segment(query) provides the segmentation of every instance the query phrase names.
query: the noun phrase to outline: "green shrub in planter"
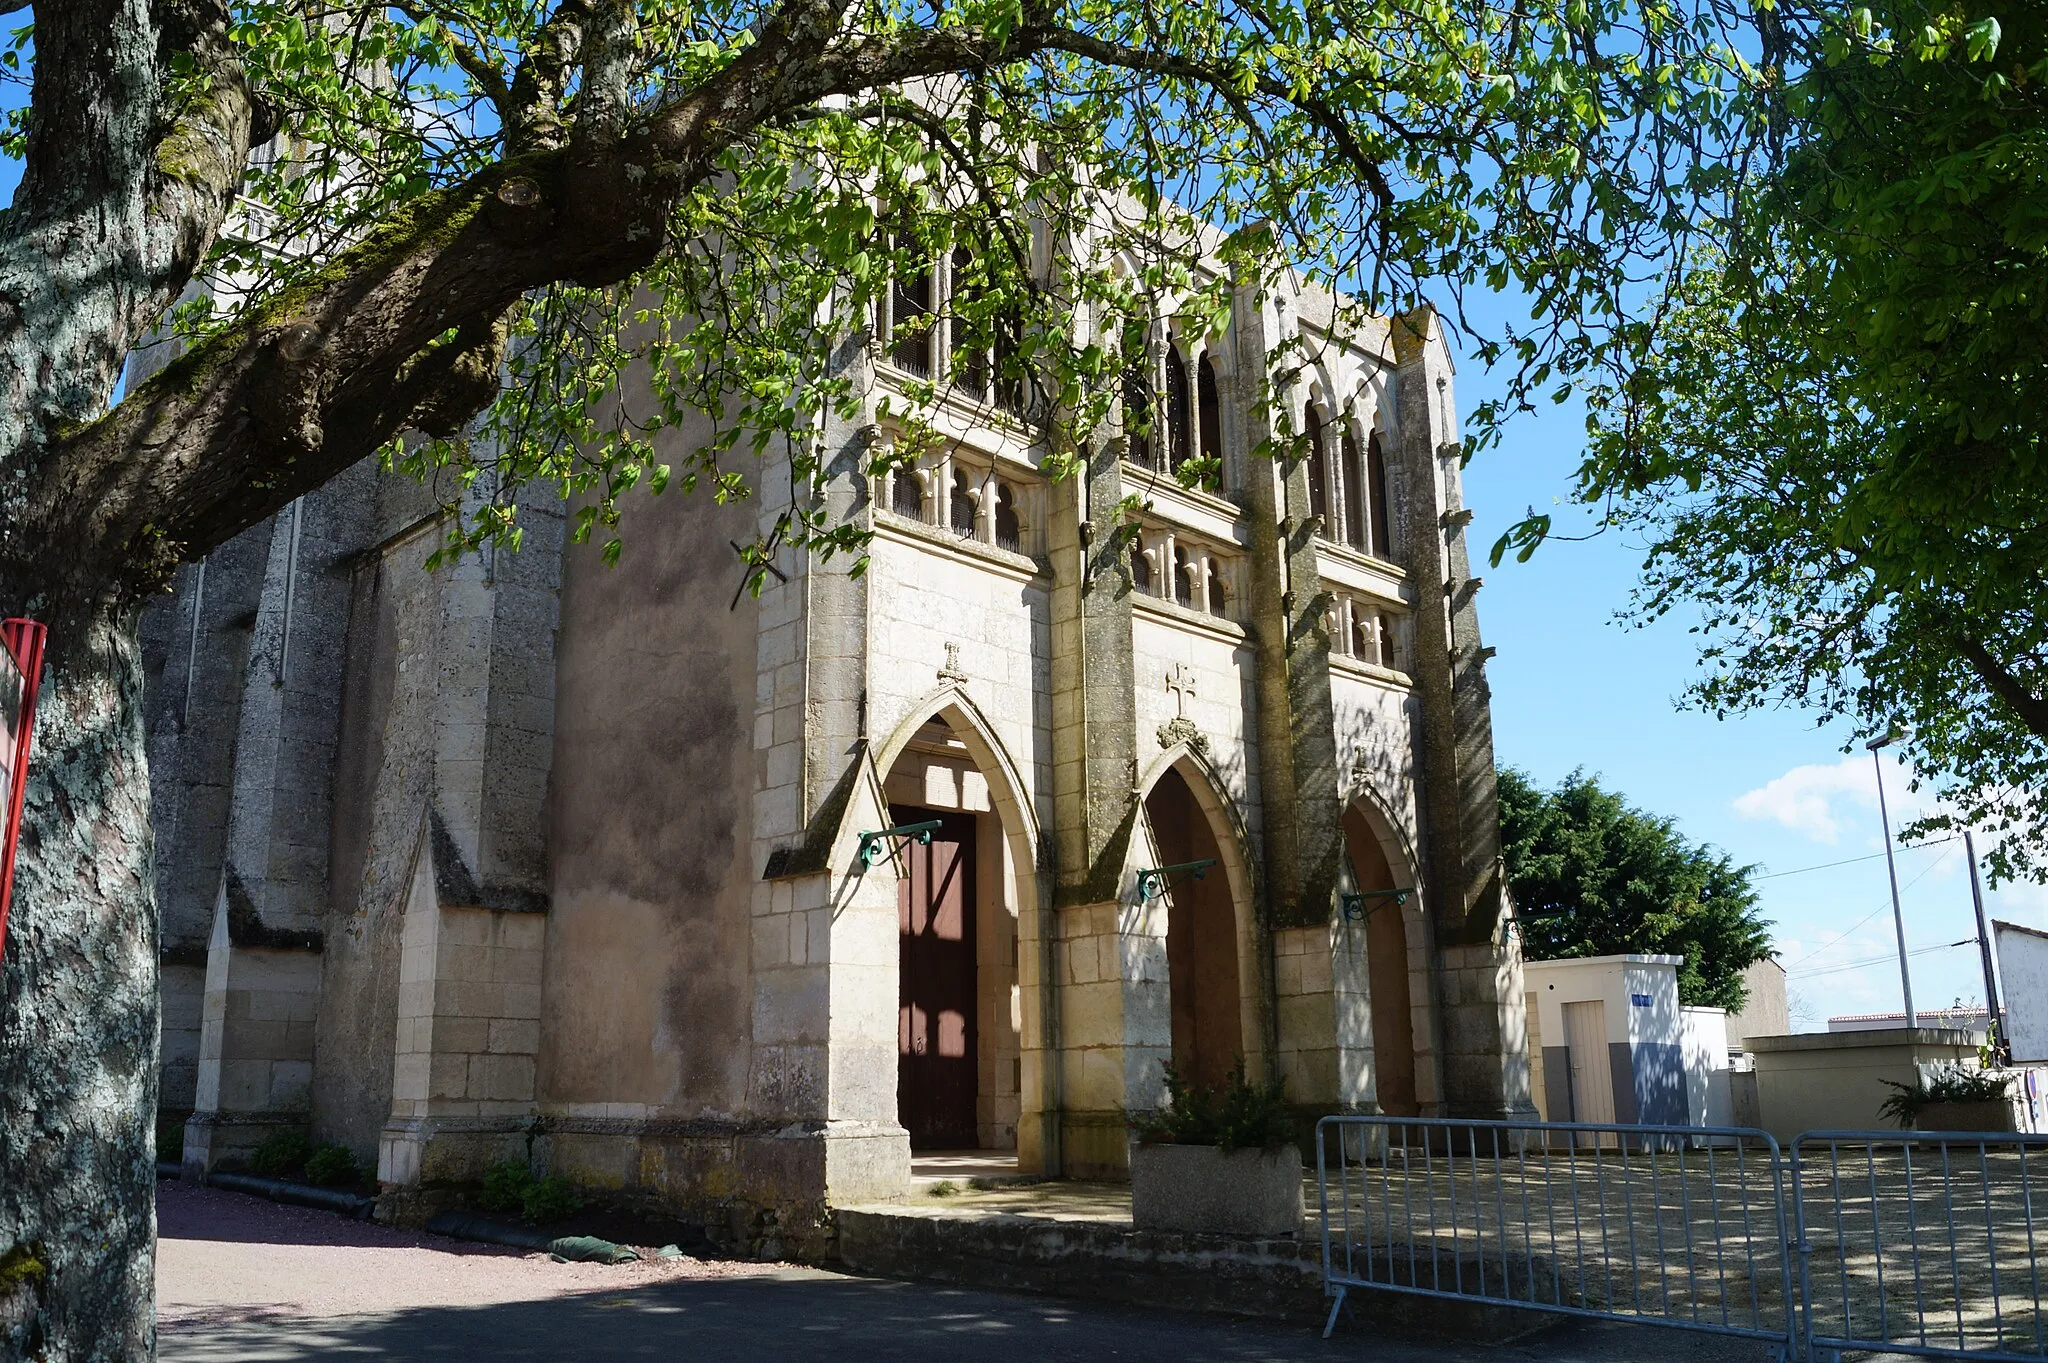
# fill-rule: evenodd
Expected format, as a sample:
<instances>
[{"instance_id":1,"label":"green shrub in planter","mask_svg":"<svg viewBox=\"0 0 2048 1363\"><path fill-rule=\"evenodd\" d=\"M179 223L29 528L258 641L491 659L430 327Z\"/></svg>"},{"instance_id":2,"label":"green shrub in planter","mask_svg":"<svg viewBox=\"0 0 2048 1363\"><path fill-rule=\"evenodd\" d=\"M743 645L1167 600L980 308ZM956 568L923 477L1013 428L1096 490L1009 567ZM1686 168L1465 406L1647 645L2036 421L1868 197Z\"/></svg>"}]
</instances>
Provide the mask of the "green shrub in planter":
<instances>
[{"instance_id":1,"label":"green shrub in planter","mask_svg":"<svg viewBox=\"0 0 2048 1363\"><path fill-rule=\"evenodd\" d=\"M251 1159L251 1169L255 1174L275 1178L292 1178L300 1175L314 1152L308 1137L303 1132L287 1130L273 1133L260 1143Z\"/></svg>"},{"instance_id":2,"label":"green shrub in planter","mask_svg":"<svg viewBox=\"0 0 2048 1363\"><path fill-rule=\"evenodd\" d=\"M567 1179L560 1176L551 1176L531 1183L522 1197L522 1210L527 1220L539 1224L547 1224L565 1219L581 1207L583 1202Z\"/></svg>"},{"instance_id":3,"label":"green shrub in planter","mask_svg":"<svg viewBox=\"0 0 2048 1363\"><path fill-rule=\"evenodd\" d=\"M1917 1076L1912 1086L1888 1080L1879 1081L1898 1091L1879 1106L1880 1114L1898 1123L1902 1128L1911 1127L1926 1108L1939 1104L1971 1104L2003 1101L2009 1097L2011 1077L1967 1069L1958 1064L1945 1064L1934 1067L1931 1077Z\"/></svg>"},{"instance_id":4,"label":"green shrub in planter","mask_svg":"<svg viewBox=\"0 0 2048 1363\"><path fill-rule=\"evenodd\" d=\"M523 1213L524 1198L536 1181L523 1161L514 1159L495 1163L486 1170L478 1201L483 1210L500 1213Z\"/></svg>"},{"instance_id":5,"label":"green shrub in planter","mask_svg":"<svg viewBox=\"0 0 2048 1363\"><path fill-rule=\"evenodd\" d=\"M1215 1146L1226 1153L1236 1149L1275 1149L1293 1143L1294 1123L1285 1101L1283 1076L1256 1087L1246 1079L1243 1058L1238 1058L1221 1089L1192 1087L1170 1064L1162 1064L1170 1106L1137 1123L1141 1142Z\"/></svg>"},{"instance_id":6,"label":"green shrub in planter","mask_svg":"<svg viewBox=\"0 0 2048 1363\"><path fill-rule=\"evenodd\" d=\"M353 1154L347 1147L333 1142L318 1147L304 1163L305 1175L308 1181L318 1186L337 1186L353 1184L361 1181L362 1171Z\"/></svg>"}]
</instances>

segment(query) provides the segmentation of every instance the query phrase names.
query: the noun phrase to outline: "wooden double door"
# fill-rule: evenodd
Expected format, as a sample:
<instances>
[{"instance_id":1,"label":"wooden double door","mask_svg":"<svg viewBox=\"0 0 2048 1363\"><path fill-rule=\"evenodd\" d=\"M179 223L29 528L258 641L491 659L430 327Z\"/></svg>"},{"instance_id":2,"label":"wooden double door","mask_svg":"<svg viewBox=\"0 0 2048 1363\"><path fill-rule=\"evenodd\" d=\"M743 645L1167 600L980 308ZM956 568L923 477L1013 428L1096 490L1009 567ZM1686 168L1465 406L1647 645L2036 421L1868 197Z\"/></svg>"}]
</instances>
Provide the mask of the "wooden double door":
<instances>
[{"instance_id":1,"label":"wooden double door","mask_svg":"<svg viewBox=\"0 0 2048 1363\"><path fill-rule=\"evenodd\" d=\"M891 821L898 825L936 819L941 823L928 844L904 843L905 873L899 881L899 1118L914 1150L976 1149L978 1077L975 816L892 805Z\"/></svg>"}]
</instances>

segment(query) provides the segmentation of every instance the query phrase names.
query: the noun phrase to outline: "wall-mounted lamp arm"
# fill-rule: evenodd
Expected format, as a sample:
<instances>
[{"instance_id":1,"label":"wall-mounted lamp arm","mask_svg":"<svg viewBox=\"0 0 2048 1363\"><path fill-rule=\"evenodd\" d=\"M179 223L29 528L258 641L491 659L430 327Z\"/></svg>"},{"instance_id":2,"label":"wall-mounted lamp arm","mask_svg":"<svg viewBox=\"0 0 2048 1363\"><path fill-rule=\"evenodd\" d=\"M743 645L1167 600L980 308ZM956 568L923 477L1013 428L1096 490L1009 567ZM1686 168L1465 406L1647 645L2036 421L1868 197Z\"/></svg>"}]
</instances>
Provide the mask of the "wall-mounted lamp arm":
<instances>
[{"instance_id":1,"label":"wall-mounted lamp arm","mask_svg":"<svg viewBox=\"0 0 2048 1363\"><path fill-rule=\"evenodd\" d=\"M1203 879L1207 870L1217 864L1216 859L1209 858L1184 863L1141 869L1137 872L1137 886L1140 900L1149 902L1167 892L1178 879L1184 879L1190 875L1197 880ZM1168 880L1176 873L1183 873L1174 880Z\"/></svg>"},{"instance_id":2,"label":"wall-mounted lamp arm","mask_svg":"<svg viewBox=\"0 0 2048 1363\"><path fill-rule=\"evenodd\" d=\"M941 827L941 820L929 820L916 823L894 826L876 831L864 831L859 835L858 858L864 868L873 867L891 848L891 840L902 841L914 840L920 844L930 844L932 833Z\"/></svg>"},{"instance_id":3,"label":"wall-mounted lamp arm","mask_svg":"<svg viewBox=\"0 0 2048 1363\"><path fill-rule=\"evenodd\" d=\"M1345 921L1363 921L1376 909L1389 902L1398 907L1405 904L1415 891L1414 886L1389 889L1347 893L1339 894L1339 904Z\"/></svg>"}]
</instances>

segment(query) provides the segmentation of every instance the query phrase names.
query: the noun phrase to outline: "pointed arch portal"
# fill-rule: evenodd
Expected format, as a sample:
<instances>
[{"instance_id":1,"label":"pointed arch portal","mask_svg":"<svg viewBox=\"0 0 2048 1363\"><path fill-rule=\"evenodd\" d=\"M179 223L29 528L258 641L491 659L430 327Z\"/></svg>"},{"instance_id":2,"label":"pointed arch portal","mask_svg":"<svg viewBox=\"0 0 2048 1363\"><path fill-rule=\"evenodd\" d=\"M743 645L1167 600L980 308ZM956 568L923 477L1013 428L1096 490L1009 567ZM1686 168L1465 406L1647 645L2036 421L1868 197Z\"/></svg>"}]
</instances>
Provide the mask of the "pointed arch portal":
<instances>
[{"instance_id":1,"label":"pointed arch portal","mask_svg":"<svg viewBox=\"0 0 2048 1363\"><path fill-rule=\"evenodd\" d=\"M962 693L950 688L920 704L877 754L892 824L937 823L929 843L905 843L898 864L898 1114L915 1151L1016 1150L1019 1123L1042 1105L1023 1093L1019 942L1022 915L1035 911L1037 891L1031 855L1038 834L1014 766L978 709Z\"/></svg>"},{"instance_id":2,"label":"pointed arch portal","mask_svg":"<svg viewBox=\"0 0 2048 1363\"><path fill-rule=\"evenodd\" d=\"M1162 866L1209 860L1214 864L1200 879L1185 875L1168 888L1167 953L1171 1016L1172 1062L1177 1073L1194 1086L1218 1087L1247 1050L1243 1006L1245 970L1240 949L1240 926L1232 883L1212 820L1177 765L1162 771L1144 799L1145 815Z\"/></svg>"},{"instance_id":3,"label":"pointed arch portal","mask_svg":"<svg viewBox=\"0 0 2048 1363\"><path fill-rule=\"evenodd\" d=\"M1344 810L1343 823L1347 874L1364 916L1376 1095L1381 1111L1390 1116L1422 1116L1423 1085L1417 1072L1417 1001L1427 1002L1415 983L1409 908L1390 892L1414 887L1414 877L1401 850L1380 832L1383 819L1363 800L1355 800Z\"/></svg>"}]
</instances>

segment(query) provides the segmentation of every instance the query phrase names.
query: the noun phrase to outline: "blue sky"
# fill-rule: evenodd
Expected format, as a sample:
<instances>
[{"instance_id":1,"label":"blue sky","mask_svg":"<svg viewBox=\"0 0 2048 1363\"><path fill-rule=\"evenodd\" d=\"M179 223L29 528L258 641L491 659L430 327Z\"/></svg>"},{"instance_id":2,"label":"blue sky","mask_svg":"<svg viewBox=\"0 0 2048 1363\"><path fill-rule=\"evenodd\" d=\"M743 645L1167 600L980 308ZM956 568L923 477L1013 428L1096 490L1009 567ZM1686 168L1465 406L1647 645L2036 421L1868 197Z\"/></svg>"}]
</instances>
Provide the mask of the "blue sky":
<instances>
[{"instance_id":1,"label":"blue sky","mask_svg":"<svg viewBox=\"0 0 2048 1363\"><path fill-rule=\"evenodd\" d=\"M1583 417L1577 408L1556 408L1518 419L1504 442L1478 456L1464 473L1475 567L1486 579L1479 600L1482 635L1498 652L1489 669L1498 760L1550 786L1580 766L1645 810L1674 817L1687 837L1715 845L1770 874L1863 857L1849 865L1761 879L1758 884L1789 979L1796 1024L1818 1028L1829 1015L1898 1010L1901 996L1872 760L1860 745L1845 755L1846 729L1818 726L1807 711L1779 710L1724 720L1678 707L1677 699L1694 672L1695 637L1677 614L1641 629L1615 622L1635 583L1641 548L1609 533L1585 543L1548 543L1528 562L1483 566L1494 539L1529 506L1558 513L1562 533L1573 528L1562 504L1582 449ZM1933 947L1975 936L1962 843L1897 853L1908 949ZM1982 999L1981 970L1974 945L1916 955L1910 964L1917 1010ZM1990 916L2048 927L2048 891L2022 885L1986 892ZM1465 359L1458 371L1458 405L1468 411L1500 386L1475 359ZM1886 786L1895 828L1924 803L1905 789L1906 774L1887 762Z\"/></svg>"}]
</instances>

